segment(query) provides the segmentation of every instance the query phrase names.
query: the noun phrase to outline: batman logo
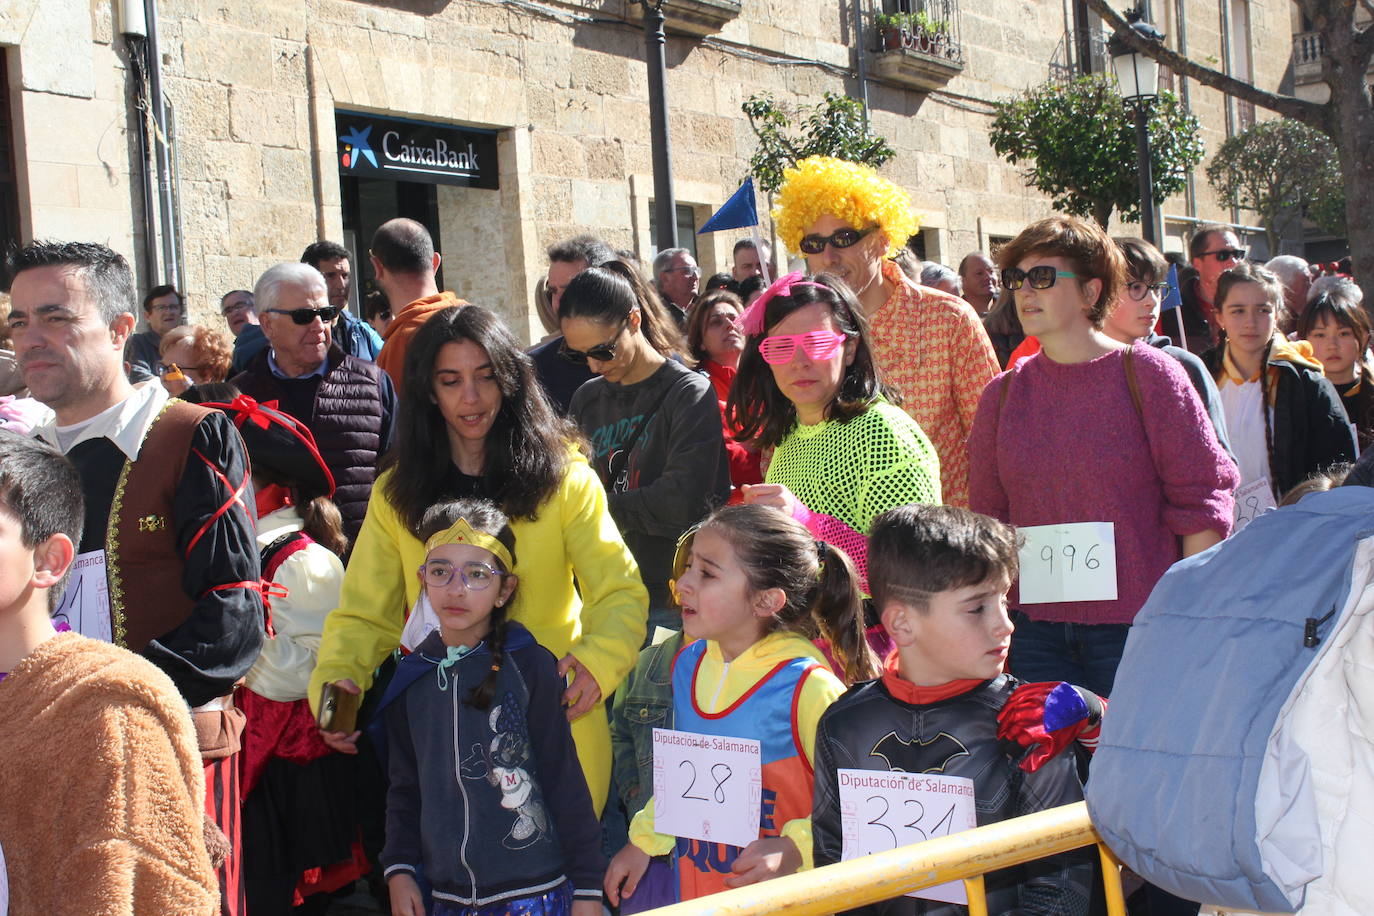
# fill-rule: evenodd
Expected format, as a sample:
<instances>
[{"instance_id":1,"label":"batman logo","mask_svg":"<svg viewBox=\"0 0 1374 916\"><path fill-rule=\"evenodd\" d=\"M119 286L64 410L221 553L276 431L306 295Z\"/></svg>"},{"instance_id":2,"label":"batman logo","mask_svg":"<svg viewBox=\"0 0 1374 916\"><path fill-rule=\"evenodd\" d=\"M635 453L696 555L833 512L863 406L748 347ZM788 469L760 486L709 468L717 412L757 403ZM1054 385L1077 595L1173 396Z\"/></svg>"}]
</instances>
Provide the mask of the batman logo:
<instances>
[{"instance_id":1,"label":"batman logo","mask_svg":"<svg viewBox=\"0 0 1374 916\"><path fill-rule=\"evenodd\" d=\"M943 730L928 741L901 738L892 730L874 744L869 756L882 758L890 771L913 773L943 773L953 759L970 756L968 749L957 739Z\"/></svg>"}]
</instances>

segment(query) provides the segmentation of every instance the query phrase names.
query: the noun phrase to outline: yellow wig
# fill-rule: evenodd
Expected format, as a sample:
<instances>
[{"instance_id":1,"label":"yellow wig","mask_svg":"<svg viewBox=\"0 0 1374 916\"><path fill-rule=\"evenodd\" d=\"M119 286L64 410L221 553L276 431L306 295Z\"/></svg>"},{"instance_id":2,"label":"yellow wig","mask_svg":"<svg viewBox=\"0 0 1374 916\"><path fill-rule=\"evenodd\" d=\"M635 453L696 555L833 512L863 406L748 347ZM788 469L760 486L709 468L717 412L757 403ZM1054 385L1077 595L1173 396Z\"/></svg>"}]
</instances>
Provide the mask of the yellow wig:
<instances>
[{"instance_id":1,"label":"yellow wig","mask_svg":"<svg viewBox=\"0 0 1374 916\"><path fill-rule=\"evenodd\" d=\"M877 174L876 170L868 166L824 156L813 156L784 171L784 182L778 193L778 206L773 212L779 234L789 251L800 252L799 244L807 228L824 215L829 214L860 229L877 224L888 238L889 246L886 256L892 257L919 228L919 221L913 212L911 199L905 190Z\"/></svg>"}]
</instances>

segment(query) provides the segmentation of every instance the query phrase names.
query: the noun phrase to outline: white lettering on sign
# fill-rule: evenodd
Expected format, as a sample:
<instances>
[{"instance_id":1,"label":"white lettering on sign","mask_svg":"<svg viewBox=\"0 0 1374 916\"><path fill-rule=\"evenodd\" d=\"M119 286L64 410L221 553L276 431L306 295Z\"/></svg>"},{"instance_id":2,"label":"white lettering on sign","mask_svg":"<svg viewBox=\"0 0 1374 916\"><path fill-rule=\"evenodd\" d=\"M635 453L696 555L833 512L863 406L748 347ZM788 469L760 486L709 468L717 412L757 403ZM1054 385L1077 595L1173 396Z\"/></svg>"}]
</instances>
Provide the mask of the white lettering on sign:
<instances>
[{"instance_id":1,"label":"white lettering on sign","mask_svg":"<svg viewBox=\"0 0 1374 916\"><path fill-rule=\"evenodd\" d=\"M73 562L67 586L53 615L54 622L65 621L72 630L88 637L108 642L113 642L111 615L106 574L106 556L102 549L79 554Z\"/></svg>"},{"instance_id":2,"label":"white lettering on sign","mask_svg":"<svg viewBox=\"0 0 1374 916\"><path fill-rule=\"evenodd\" d=\"M654 780L654 822L656 833L743 847L759 838L761 799L761 746L758 740L731 738L656 728L653 732Z\"/></svg>"},{"instance_id":3,"label":"white lettering on sign","mask_svg":"<svg viewBox=\"0 0 1374 916\"><path fill-rule=\"evenodd\" d=\"M1017 528L1024 542L1019 552L1020 562L1019 599L1021 604L1114 600L1118 597L1114 524L1109 522L1088 522Z\"/></svg>"},{"instance_id":4,"label":"white lettering on sign","mask_svg":"<svg viewBox=\"0 0 1374 916\"><path fill-rule=\"evenodd\" d=\"M1262 477L1237 489L1234 495L1234 518L1232 534L1237 533L1262 514L1277 508L1272 489L1267 477Z\"/></svg>"},{"instance_id":5,"label":"white lettering on sign","mask_svg":"<svg viewBox=\"0 0 1374 916\"><path fill-rule=\"evenodd\" d=\"M385 158L390 161L447 168L467 172L478 172L478 156L473 145L469 143L465 151L452 151L444 139L436 138L430 147L404 141L398 131L391 130L383 135L382 149Z\"/></svg>"},{"instance_id":6,"label":"white lettering on sign","mask_svg":"<svg viewBox=\"0 0 1374 916\"><path fill-rule=\"evenodd\" d=\"M841 810L842 860L848 860L960 832L977 826L973 783L971 779L944 775L840 769L837 774ZM967 905L967 897L962 880L912 892L906 896L951 903Z\"/></svg>"}]
</instances>

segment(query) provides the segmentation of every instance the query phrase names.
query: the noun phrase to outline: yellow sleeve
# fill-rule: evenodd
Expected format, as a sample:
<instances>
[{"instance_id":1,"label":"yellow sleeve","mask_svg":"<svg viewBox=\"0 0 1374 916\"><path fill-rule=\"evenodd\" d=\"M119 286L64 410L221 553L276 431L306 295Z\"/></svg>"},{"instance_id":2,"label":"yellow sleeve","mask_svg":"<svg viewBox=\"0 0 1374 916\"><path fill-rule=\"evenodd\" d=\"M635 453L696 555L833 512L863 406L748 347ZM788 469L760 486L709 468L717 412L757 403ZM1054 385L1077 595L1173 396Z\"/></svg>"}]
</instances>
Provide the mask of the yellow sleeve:
<instances>
[{"instance_id":1,"label":"yellow sleeve","mask_svg":"<svg viewBox=\"0 0 1374 916\"><path fill-rule=\"evenodd\" d=\"M634 666L645 635L649 598L635 561L608 510L604 488L589 466L582 460L572 460L560 491L565 544L582 598L581 635L570 650L594 676L604 695L609 696Z\"/></svg>"},{"instance_id":2,"label":"yellow sleeve","mask_svg":"<svg viewBox=\"0 0 1374 916\"><path fill-rule=\"evenodd\" d=\"M629 838L631 843L650 856L661 856L670 853L676 844L676 838L655 832L653 814L655 798L651 796L643 807L631 820L629 827Z\"/></svg>"},{"instance_id":3,"label":"yellow sleeve","mask_svg":"<svg viewBox=\"0 0 1374 916\"><path fill-rule=\"evenodd\" d=\"M325 619L315 668L311 676L307 696L313 713L317 713L322 684L350 678L365 692L371 685L374 670L398 645L405 618L406 603L404 577L415 572L403 569L399 542L404 530L400 520L384 494L382 477L375 484L365 519L344 575L339 605Z\"/></svg>"},{"instance_id":4,"label":"yellow sleeve","mask_svg":"<svg viewBox=\"0 0 1374 916\"><path fill-rule=\"evenodd\" d=\"M797 726L803 749L809 766L814 766L815 741L819 721L823 713L846 689L828 668L819 667L812 670L803 684L797 711ZM803 870L814 867L813 858L811 820L810 816L789 821L783 825L779 835L792 839L801 854Z\"/></svg>"}]
</instances>

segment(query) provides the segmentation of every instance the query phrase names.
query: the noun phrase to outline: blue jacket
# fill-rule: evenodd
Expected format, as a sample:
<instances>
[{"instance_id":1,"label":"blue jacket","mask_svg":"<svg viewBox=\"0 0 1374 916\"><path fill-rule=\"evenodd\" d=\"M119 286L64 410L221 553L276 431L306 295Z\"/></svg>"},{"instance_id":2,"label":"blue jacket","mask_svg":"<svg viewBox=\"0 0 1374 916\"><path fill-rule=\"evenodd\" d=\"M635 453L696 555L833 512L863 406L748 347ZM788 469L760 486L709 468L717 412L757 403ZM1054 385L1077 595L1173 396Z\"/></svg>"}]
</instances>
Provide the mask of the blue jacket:
<instances>
[{"instance_id":1,"label":"blue jacket","mask_svg":"<svg viewBox=\"0 0 1374 916\"><path fill-rule=\"evenodd\" d=\"M1229 908L1289 913L1302 904L1305 886L1322 873L1321 834L1312 780L1313 760L1283 729L1294 698L1311 685L1306 678L1351 617L1351 586L1357 542L1374 534L1374 490L1357 486L1309 495L1298 503L1261 516L1226 542L1174 565L1159 582L1136 619L1125 648L1086 793L1094 825L1120 859L1147 880L1175 894Z\"/></svg>"},{"instance_id":2,"label":"blue jacket","mask_svg":"<svg viewBox=\"0 0 1374 916\"><path fill-rule=\"evenodd\" d=\"M576 898L600 901L604 868L598 824L561 702L563 686L554 657L521 624L509 622L493 701L486 711L468 704L469 693L490 673L493 658L485 641L455 661L436 630L402 661L377 710L384 723L390 784L387 797L386 842L380 857L387 876L402 871L414 873L421 863L437 899L476 907L542 894L571 880Z\"/></svg>"},{"instance_id":3,"label":"blue jacket","mask_svg":"<svg viewBox=\"0 0 1374 916\"><path fill-rule=\"evenodd\" d=\"M374 361L383 346L382 338L367 322L347 311L342 311L335 323L333 332L334 340L348 355L367 361Z\"/></svg>"}]
</instances>

